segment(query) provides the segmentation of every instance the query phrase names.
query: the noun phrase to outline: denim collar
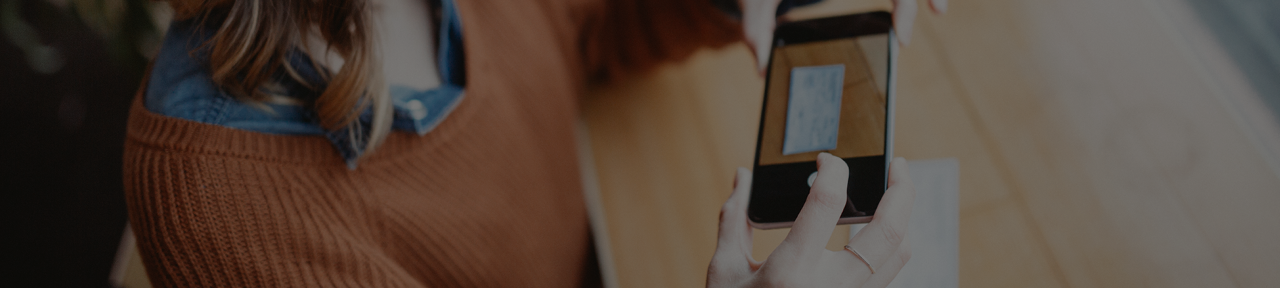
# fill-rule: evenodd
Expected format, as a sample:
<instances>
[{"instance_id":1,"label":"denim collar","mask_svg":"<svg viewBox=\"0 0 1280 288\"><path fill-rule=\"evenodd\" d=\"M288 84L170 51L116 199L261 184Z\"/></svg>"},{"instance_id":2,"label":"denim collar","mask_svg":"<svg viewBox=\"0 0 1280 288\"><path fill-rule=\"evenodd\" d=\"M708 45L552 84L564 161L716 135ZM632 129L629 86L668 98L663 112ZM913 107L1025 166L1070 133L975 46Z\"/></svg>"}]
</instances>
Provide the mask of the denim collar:
<instances>
[{"instance_id":1,"label":"denim collar","mask_svg":"<svg viewBox=\"0 0 1280 288\"><path fill-rule=\"evenodd\" d=\"M442 82L440 86L426 91L417 91L404 86L392 85L389 90L393 106L393 118L392 129L411 132L422 135L433 130L461 101L465 95L464 90L466 78L465 69L465 61L460 20L453 0L441 0L442 16L438 42L437 63ZM357 160L366 150L367 144L365 140L370 139L372 116L371 111L366 110L357 120L359 133L350 134L351 127L326 132L325 137L331 141L347 163L349 169L356 169ZM303 65L309 69L315 66ZM355 134L357 139L352 139Z\"/></svg>"},{"instance_id":2,"label":"denim collar","mask_svg":"<svg viewBox=\"0 0 1280 288\"><path fill-rule=\"evenodd\" d=\"M239 101L219 88L212 80L208 67L208 49L198 46L210 39L220 25L211 21L203 24L197 19L173 22L152 67L151 78L147 85L144 103L147 109L161 115L232 128L272 134L299 135L319 135L328 138L350 169L356 168L356 161L366 150L371 130L371 110L363 111L356 124L337 130L323 129L313 108L304 105L272 103L247 103ZM423 91L392 84L388 91L393 105L392 130L423 135L431 131L449 115L465 96L466 75L461 23L453 0L442 0L437 49L437 63L442 81L440 87ZM274 84L278 84L276 92L305 103L313 103L326 85L322 73L307 55L298 48L287 52L285 59L302 80L319 87L309 87L282 72L272 75Z\"/></svg>"}]
</instances>

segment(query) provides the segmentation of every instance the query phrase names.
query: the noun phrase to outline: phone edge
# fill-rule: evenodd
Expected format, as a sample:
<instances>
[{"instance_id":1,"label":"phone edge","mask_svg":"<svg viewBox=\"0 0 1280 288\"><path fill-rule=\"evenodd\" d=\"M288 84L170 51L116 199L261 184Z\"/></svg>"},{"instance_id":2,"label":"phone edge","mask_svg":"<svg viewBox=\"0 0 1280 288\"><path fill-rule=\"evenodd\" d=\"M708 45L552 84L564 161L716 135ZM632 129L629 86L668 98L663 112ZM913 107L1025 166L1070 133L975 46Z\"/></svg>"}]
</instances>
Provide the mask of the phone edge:
<instances>
[{"instance_id":1,"label":"phone edge","mask_svg":"<svg viewBox=\"0 0 1280 288\"><path fill-rule=\"evenodd\" d=\"M887 191L889 169L893 159L893 147L896 100L896 89L899 46L897 42L896 27L891 27L888 36L888 53L889 61L885 96L886 101L885 169L884 190ZM765 223L757 222L748 217L749 227L766 230L792 227L795 221L781 222L771 222ZM764 108L762 104L757 134L757 141L752 170L752 175L754 179L755 168L759 166L759 145L764 123ZM869 216L843 217L838 220L837 225L857 224L868 223L873 219L874 215ZM773 54L772 46L777 40L776 34L770 44L770 56L765 71L771 71ZM767 98L768 83L766 81L765 86L766 91L763 96Z\"/></svg>"}]
</instances>

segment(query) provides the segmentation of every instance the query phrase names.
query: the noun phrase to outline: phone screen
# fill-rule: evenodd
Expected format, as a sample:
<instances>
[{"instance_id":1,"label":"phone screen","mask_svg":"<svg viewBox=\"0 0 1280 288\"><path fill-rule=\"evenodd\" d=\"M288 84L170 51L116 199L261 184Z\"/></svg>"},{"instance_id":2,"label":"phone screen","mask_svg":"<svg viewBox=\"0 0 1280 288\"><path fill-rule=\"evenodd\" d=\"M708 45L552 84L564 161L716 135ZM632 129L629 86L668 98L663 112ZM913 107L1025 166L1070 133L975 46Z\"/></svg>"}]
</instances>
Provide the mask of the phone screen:
<instances>
[{"instance_id":1,"label":"phone screen","mask_svg":"<svg viewBox=\"0 0 1280 288\"><path fill-rule=\"evenodd\" d=\"M751 198L748 210L751 221L759 226L784 227L794 220L803 206L816 171L816 157L825 151L845 160L850 169L848 200L844 211L842 223L866 222L874 212L885 190L887 159L889 151L891 76L891 15L885 11L780 24L776 29L766 81L765 95L757 146Z\"/></svg>"}]
</instances>

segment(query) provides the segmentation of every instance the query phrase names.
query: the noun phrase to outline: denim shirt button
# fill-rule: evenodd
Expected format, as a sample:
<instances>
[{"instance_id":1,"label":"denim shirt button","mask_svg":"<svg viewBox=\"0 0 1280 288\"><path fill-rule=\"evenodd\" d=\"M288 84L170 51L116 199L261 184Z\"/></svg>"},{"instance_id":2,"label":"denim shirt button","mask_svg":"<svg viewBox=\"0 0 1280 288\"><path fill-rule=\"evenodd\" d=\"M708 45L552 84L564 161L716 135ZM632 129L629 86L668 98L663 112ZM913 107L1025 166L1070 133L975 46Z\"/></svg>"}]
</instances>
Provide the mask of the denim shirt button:
<instances>
[{"instance_id":1,"label":"denim shirt button","mask_svg":"<svg viewBox=\"0 0 1280 288\"><path fill-rule=\"evenodd\" d=\"M409 101L406 103L407 107L406 107L410 112L411 116L416 120L421 120L427 117L428 111L420 100L415 99Z\"/></svg>"}]
</instances>

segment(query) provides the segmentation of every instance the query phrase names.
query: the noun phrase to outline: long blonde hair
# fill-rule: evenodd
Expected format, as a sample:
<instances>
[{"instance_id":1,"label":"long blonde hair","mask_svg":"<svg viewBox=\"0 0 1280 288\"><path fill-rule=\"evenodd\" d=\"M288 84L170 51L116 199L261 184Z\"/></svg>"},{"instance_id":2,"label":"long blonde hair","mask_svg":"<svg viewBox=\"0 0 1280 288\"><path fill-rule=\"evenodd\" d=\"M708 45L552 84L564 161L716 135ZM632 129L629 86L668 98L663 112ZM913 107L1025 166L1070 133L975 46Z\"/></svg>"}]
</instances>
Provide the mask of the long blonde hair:
<instances>
[{"instance_id":1,"label":"long blonde hair","mask_svg":"<svg viewBox=\"0 0 1280 288\"><path fill-rule=\"evenodd\" d=\"M379 145L390 131L392 116L391 105L381 67L381 60L374 46L376 38L368 0L170 0L177 20L185 20L200 17L199 21L221 21L220 27L202 47L208 51L208 63L213 82L232 95L243 100L261 103L272 99L265 90L279 69L309 87L324 87L312 105L323 127L331 131L348 128L350 140L356 149L363 148L365 156ZM296 73L285 57L289 51L306 43L311 31L317 31L327 45L326 49L342 57L344 63L336 73L322 73L327 85L323 86L308 82ZM364 131L358 120L362 112L371 108L372 113L371 131ZM311 55L314 59L325 55Z\"/></svg>"}]
</instances>

